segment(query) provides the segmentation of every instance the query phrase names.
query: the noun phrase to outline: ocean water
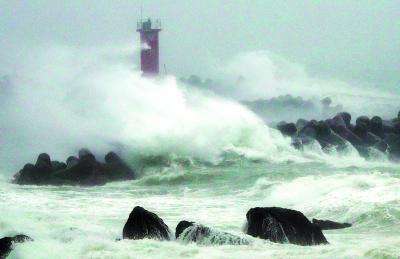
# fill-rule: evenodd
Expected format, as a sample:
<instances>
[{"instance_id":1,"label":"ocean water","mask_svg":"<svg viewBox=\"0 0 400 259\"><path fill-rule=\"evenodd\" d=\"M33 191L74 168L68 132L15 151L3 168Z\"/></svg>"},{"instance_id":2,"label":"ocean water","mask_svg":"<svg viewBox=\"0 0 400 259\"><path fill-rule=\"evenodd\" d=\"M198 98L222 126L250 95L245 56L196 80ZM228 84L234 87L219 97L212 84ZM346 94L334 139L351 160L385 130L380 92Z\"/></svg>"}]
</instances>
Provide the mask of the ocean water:
<instances>
[{"instance_id":1,"label":"ocean water","mask_svg":"<svg viewBox=\"0 0 400 259\"><path fill-rule=\"evenodd\" d=\"M234 100L228 100L209 92L184 86L172 77L156 80L145 79L124 64L110 64L98 57L94 58L85 51L73 51L64 49L46 50L46 57L37 59L35 54L33 65L11 80L10 91L0 96L0 236L25 233L36 241L17 245L9 258L254 258L398 258L400 251L400 165L389 162L384 154L377 153L367 162L350 145L343 153L323 152L316 143L299 152L290 146L290 141L275 130L268 128L260 118ZM122 148L124 159L138 170L138 178L132 181L116 182L92 188L64 186L18 186L10 183L13 174L27 162L33 162L39 153L48 152L54 160L64 160L82 147L88 147L98 156L116 148ZM350 229L324 231L330 245L304 247L288 244L278 244L246 236L243 232L246 212L254 206L278 206L302 211L307 217L354 223ZM222 246L187 244L178 241L130 240L117 241L130 212L136 206L141 206L158 214L173 231L180 220L194 221L215 229L243 236L252 241L250 245ZM387 101L375 98L373 105L368 100L364 110L386 114ZM148 156L161 158L169 163L147 163L147 167L137 166ZM357 102L349 112L360 110L361 102ZM388 116L396 116L398 111L391 108Z\"/></svg>"},{"instance_id":2,"label":"ocean water","mask_svg":"<svg viewBox=\"0 0 400 259\"><path fill-rule=\"evenodd\" d=\"M104 186L88 188L63 186L59 187L43 186L18 186L2 181L0 191L0 230L2 235L23 232L33 237L35 242L18 245L9 258L211 258L263 258L272 256L280 258L351 258L358 257L381 258L397 258L400 254L400 166L384 162L359 162L355 165L340 166L323 161L283 162L271 162L231 156L219 165L194 164L190 165L174 164L167 167L158 166L145 169L138 180L111 183ZM192 220L216 229L244 236L243 229L246 211L255 206L278 206L300 210L308 217L354 223L350 229L324 231L330 245L304 247L288 244L277 244L249 237L251 244L242 246L222 246L187 244L175 240L169 241L142 240L138 241L114 241L122 236L123 225L134 206L141 206L158 214L174 233L175 227L180 220ZM341 157L331 157L333 161Z\"/></svg>"}]
</instances>

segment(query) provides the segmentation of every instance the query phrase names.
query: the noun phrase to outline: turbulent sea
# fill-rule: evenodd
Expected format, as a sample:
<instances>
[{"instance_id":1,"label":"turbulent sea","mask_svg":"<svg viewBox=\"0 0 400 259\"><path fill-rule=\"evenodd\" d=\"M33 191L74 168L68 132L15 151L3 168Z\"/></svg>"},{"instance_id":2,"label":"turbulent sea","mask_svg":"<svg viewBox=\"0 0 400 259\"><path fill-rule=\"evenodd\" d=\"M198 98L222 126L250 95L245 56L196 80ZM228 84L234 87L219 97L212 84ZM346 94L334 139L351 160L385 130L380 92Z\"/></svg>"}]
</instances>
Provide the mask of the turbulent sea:
<instances>
[{"instance_id":1,"label":"turbulent sea","mask_svg":"<svg viewBox=\"0 0 400 259\"><path fill-rule=\"evenodd\" d=\"M17 246L9 258L217 258L264 258L268 257L289 258L342 258L346 257L395 258L400 254L400 173L399 166L383 162L372 163L359 161L353 165L340 166L324 161L293 162L289 161L275 163L231 156L218 165L185 165L175 164L168 167L155 166L143 171L142 177L138 180L113 183L94 188L16 186L4 181L0 183L1 234L25 233L31 235L36 241ZM244 236L243 227L247 210L255 206L278 206L300 210L308 217L354 223L352 228L324 231L330 245L304 247L287 244L278 244L252 238L252 245L232 246L222 246L187 244L176 241L160 241L148 240L115 242L122 234L122 228L131 210L137 204L157 213L173 231L178 222L184 219L196 221L216 229ZM337 156L331 160L341 160Z\"/></svg>"},{"instance_id":2,"label":"turbulent sea","mask_svg":"<svg viewBox=\"0 0 400 259\"><path fill-rule=\"evenodd\" d=\"M335 152L325 153L317 144L299 152L290 146L290 139L283 138L277 131L269 128L253 113L236 102L181 85L172 77L157 81L145 80L125 66L112 67L108 64L101 67L96 59L93 65L76 61L79 53L63 50L62 54L49 51L48 58L18 78L12 78L0 102L1 141L0 150L0 236L25 233L36 241L17 245L9 258L250 258L397 258L400 254L400 165L387 161L384 154L376 154L367 162L351 147L341 154ZM250 237L251 245L227 246L188 244L177 241L129 240L117 241L130 212L136 206L141 206L159 215L173 231L180 220L194 221L215 229L242 236L247 211L254 206L276 206L299 210L310 219L314 218L353 223L351 228L323 232L331 244L311 247L275 243ZM64 160L82 147L88 147L96 154L103 154L120 145L124 146L123 158L137 170L138 178L132 181L118 182L90 188L63 186L18 186L10 183L13 174L26 163L34 161L39 153L48 152L54 160ZM138 166L138 157L163 157L161 164L154 160L146 166ZM368 112L375 106L378 111L388 107L386 100L380 107L374 99L367 102ZM399 111L389 108L392 118Z\"/></svg>"}]
</instances>

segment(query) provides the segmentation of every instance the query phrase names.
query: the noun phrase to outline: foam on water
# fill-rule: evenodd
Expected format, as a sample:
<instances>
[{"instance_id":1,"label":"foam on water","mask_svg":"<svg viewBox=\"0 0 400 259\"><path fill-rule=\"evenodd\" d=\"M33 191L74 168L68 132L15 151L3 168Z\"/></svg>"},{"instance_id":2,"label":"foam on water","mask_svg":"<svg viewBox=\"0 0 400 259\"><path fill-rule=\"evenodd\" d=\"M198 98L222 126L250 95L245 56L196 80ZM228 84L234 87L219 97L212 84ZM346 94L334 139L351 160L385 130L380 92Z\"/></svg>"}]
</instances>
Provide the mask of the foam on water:
<instances>
[{"instance_id":1,"label":"foam on water","mask_svg":"<svg viewBox=\"0 0 400 259\"><path fill-rule=\"evenodd\" d=\"M84 145L99 153L103 153L111 149L123 147L127 156L148 155L173 156L195 158L214 163L219 161L221 153L231 150L249 156L272 160L280 161L297 156L289 144L290 140L285 139L277 132L269 129L260 119L243 106L233 101L224 99L207 92L185 86L170 76L159 80L145 79L124 64L110 62L102 51L90 49L82 55L82 51L68 48L46 49L44 57L40 56L29 68L29 61L22 67L19 75L12 78L12 93L0 97L2 101L0 117L4 136L0 160L7 166L12 165L8 170L15 170L23 165L21 161L32 161L39 152L49 152L56 159L63 159ZM53 69L51 74L45 72L51 65Z\"/></svg>"},{"instance_id":2,"label":"foam on water","mask_svg":"<svg viewBox=\"0 0 400 259\"><path fill-rule=\"evenodd\" d=\"M326 154L317 143L299 151L290 146L291 140L265 125L257 116L238 103L182 84L172 76L158 80L144 79L125 65L111 63L96 51L90 50L86 56L72 48L46 50L48 57L34 62L23 71L20 76L13 79L13 93L2 98L0 118L2 131L0 162L0 234L5 235L23 232L33 237L35 242L18 245L10 258L58 258L62 255L67 258L166 258L193 257L197 258L302 257L392 257L399 255L400 219L399 166L387 161L383 153L366 162L351 145L342 154L332 150ZM242 228L247 210L255 206L280 206L301 210L309 217L353 222L355 227L325 233L331 245L316 247L301 247L253 239L252 245L219 247L148 240L115 242L131 210L137 204L157 213L173 229L180 220L191 220L232 234L243 235ZM155 158L140 173L140 178L134 181L111 183L100 187L86 188L62 186L16 186L7 182L14 171L43 151L50 153L54 159L64 159L84 145L99 154L114 149L120 149L128 162L134 164L144 157Z\"/></svg>"},{"instance_id":3,"label":"foam on water","mask_svg":"<svg viewBox=\"0 0 400 259\"><path fill-rule=\"evenodd\" d=\"M1 234L10 234L23 232L32 236L36 242L18 245L10 258L58 258L61 253L70 258L137 258L194 257L227 258L275 256L319 257L396 256L400 251L398 247L400 232L400 207L399 176L397 167L387 167L379 169L365 169L361 168L343 169L312 163L302 166L295 164L279 164L245 162L222 167L179 168L182 175L195 175L186 181L172 182L164 179L171 172L164 171L157 184L142 179L133 181L115 183L93 188L16 186L2 182L0 191L2 216L0 220ZM247 210L255 206L281 206L301 210L306 216L354 223L353 227L343 230L327 231L326 235L331 244L327 246L309 247L275 244L265 241L254 239L251 245L241 246L223 246L184 244L175 241L165 242L147 240L137 241L115 241L122 233L122 228L131 210L135 205L140 205L159 214L173 231L179 220L190 220L243 237L242 228ZM293 170L287 174L280 174L288 170Z\"/></svg>"}]
</instances>

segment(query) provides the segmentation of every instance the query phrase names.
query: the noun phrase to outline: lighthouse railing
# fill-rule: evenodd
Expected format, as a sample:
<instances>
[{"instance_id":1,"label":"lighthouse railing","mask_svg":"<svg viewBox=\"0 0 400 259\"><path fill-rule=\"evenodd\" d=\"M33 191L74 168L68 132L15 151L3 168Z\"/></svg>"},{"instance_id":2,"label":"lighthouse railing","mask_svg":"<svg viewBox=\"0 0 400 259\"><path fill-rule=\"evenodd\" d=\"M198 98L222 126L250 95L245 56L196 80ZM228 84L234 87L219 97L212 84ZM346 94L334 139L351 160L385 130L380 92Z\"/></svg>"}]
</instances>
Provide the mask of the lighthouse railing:
<instances>
[{"instance_id":1,"label":"lighthouse railing","mask_svg":"<svg viewBox=\"0 0 400 259\"><path fill-rule=\"evenodd\" d=\"M137 30L161 30L161 21L158 19L153 22L151 19L139 19L137 22ZM149 24L150 21L150 26L148 26Z\"/></svg>"}]
</instances>

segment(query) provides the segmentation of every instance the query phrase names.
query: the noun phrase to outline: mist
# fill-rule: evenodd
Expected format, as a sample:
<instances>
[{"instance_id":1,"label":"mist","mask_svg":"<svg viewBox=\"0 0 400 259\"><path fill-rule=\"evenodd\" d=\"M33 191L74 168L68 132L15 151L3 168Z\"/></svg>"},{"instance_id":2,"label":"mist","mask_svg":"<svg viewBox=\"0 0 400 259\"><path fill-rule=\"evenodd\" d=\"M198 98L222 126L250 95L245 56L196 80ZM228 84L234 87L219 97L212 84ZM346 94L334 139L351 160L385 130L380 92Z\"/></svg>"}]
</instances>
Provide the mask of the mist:
<instances>
[{"instance_id":1,"label":"mist","mask_svg":"<svg viewBox=\"0 0 400 259\"><path fill-rule=\"evenodd\" d=\"M61 159L77 152L81 147L88 147L96 154L103 154L111 150L121 151L127 157L145 155L156 156L161 155L194 158L215 163L223 151L234 149L239 152L241 148L252 148L254 152L270 152L281 146L288 146L287 140L267 128L258 117L242 105L214 94L184 85L171 76L160 79L148 79L141 77L140 72L124 62L126 54L141 50L122 46L112 48L98 48L56 47L42 50L24 61L22 76L12 77L2 84L7 85L7 94L1 95L2 149L0 160L8 172L22 166L23 161L33 161L38 153L45 152L51 153L54 159ZM269 138L270 134L276 134L276 138Z\"/></svg>"},{"instance_id":2,"label":"mist","mask_svg":"<svg viewBox=\"0 0 400 259\"><path fill-rule=\"evenodd\" d=\"M143 15L161 19L163 26L161 37L161 62L166 65L169 72L179 76L194 74L206 77L216 68L238 54L255 51L266 50L292 62L303 65L305 70L314 77L339 80L398 92L400 61L400 29L395 22L400 14L400 8L397 1L348 1L344 2L286 1L225 1L221 0L189 1L99 1L95 4L78 2L67 3L43 0L31 2L11 1L1 1L0 16L0 49L1 71L15 71L14 57L23 58L22 48L35 52L35 46L58 45L98 46L118 44L137 44L136 22L140 15L140 6L143 5ZM131 61L137 63L137 55Z\"/></svg>"},{"instance_id":3,"label":"mist","mask_svg":"<svg viewBox=\"0 0 400 259\"><path fill-rule=\"evenodd\" d=\"M400 134L400 5L398 0L330 1L298 0L124 0L70 1L38 0L30 1L0 0L0 257L21 258L81 258L319 258L323 257L354 258L362 257L397 258L400 253L400 194L399 190ZM148 18L160 20L162 29L159 35L160 61L154 31L149 30ZM192 226L200 230L188 239L184 238Z\"/></svg>"},{"instance_id":4,"label":"mist","mask_svg":"<svg viewBox=\"0 0 400 259\"><path fill-rule=\"evenodd\" d=\"M234 1L98 1L95 5L88 3L63 3L51 1L19 2L2 1L0 12L0 39L1 157L2 167L11 165L13 171L27 161L32 161L37 153L47 151L59 160L84 145L102 153L122 144L138 152L168 153L172 150L183 156L194 156L214 161L220 152L228 147L245 149L251 147L263 153L269 144L272 150L287 143L282 139L272 142L269 129L262 123L283 119L292 120L306 114L303 109L291 114L284 107L274 106L280 111L260 118L239 102L247 101L268 100L289 94L313 102L316 106L308 116L317 118L323 115L320 100L326 97L332 98L334 104L357 115L379 115L393 117L399 108L399 78L400 29L392 22L399 16L399 8L395 1L371 2L367 5L359 2L333 3L298 2ZM135 28L142 4L145 17L161 18L163 25L161 36L161 63L165 64L168 76L158 82L141 78L138 67L140 43ZM205 89L184 84L179 79L194 74L215 82ZM192 147L179 144L195 140Z\"/></svg>"}]
</instances>

